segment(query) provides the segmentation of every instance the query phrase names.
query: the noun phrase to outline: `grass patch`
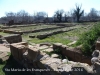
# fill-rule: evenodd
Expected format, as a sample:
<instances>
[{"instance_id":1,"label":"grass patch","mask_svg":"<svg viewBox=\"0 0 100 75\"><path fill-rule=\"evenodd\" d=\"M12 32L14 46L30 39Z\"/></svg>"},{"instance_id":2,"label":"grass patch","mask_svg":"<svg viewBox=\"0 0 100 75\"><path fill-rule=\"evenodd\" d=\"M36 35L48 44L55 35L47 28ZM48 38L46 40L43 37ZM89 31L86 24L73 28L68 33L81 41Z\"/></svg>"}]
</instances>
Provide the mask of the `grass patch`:
<instances>
[{"instance_id":1,"label":"grass patch","mask_svg":"<svg viewBox=\"0 0 100 75\"><path fill-rule=\"evenodd\" d=\"M0 32L0 35L4 36L9 34L7 33Z\"/></svg>"},{"instance_id":2,"label":"grass patch","mask_svg":"<svg viewBox=\"0 0 100 75\"><path fill-rule=\"evenodd\" d=\"M58 42L66 45L71 42L75 39L76 42L76 39L74 38L78 38L81 34L87 30L90 30L88 29L92 26L88 25L84 26L85 25L76 25L78 26L74 26L77 28L71 31L66 32L57 34L55 35L53 35L41 40L37 38L29 38L29 35L31 34L26 34L22 35L23 39L29 42L36 43L47 43L45 42L53 43L57 43ZM34 34L36 34L36 35L40 33L38 32ZM87 29L86 30L86 28L87 28ZM71 38L71 39L70 40L70 38Z\"/></svg>"},{"instance_id":3,"label":"grass patch","mask_svg":"<svg viewBox=\"0 0 100 75\"><path fill-rule=\"evenodd\" d=\"M29 31L38 29L49 28L58 27L55 25L39 25L35 26L32 26L24 27L12 28L7 28L9 29L17 31Z\"/></svg>"},{"instance_id":4,"label":"grass patch","mask_svg":"<svg viewBox=\"0 0 100 75\"><path fill-rule=\"evenodd\" d=\"M5 62L4 64L0 64L0 75L5 75L5 74L2 69L3 69L4 65L5 67Z\"/></svg>"},{"instance_id":5,"label":"grass patch","mask_svg":"<svg viewBox=\"0 0 100 75\"><path fill-rule=\"evenodd\" d=\"M51 36L47 38L41 40L37 38L32 38L34 39L29 40L29 42L38 43L47 43L48 42L52 44L53 43L57 43L57 42L65 44L68 44L70 41L71 43L71 41L67 39L63 39L62 36Z\"/></svg>"}]
</instances>

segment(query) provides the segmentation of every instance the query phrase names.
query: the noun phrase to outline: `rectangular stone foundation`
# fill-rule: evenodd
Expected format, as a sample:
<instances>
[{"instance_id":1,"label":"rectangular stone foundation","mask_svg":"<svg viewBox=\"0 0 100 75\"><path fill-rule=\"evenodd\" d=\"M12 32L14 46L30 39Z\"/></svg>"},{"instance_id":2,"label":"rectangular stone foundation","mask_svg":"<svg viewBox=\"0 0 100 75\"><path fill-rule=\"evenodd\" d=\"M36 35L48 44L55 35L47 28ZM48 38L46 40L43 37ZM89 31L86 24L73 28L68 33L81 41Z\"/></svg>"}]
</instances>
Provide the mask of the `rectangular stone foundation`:
<instances>
[{"instance_id":1,"label":"rectangular stone foundation","mask_svg":"<svg viewBox=\"0 0 100 75\"><path fill-rule=\"evenodd\" d=\"M9 35L4 37L7 41L7 42L11 44L11 43L15 43L22 42L22 38L20 34L12 34L14 35Z\"/></svg>"}]
</instances>

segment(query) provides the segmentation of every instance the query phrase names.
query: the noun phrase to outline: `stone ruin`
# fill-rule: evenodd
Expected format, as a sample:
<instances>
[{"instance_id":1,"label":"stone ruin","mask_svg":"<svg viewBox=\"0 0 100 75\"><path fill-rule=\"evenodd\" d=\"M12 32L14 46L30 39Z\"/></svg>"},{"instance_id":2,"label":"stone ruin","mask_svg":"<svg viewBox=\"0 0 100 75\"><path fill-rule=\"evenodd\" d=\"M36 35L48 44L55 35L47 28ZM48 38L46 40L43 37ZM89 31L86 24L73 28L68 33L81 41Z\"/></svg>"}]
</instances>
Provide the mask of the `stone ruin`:
<instances>
[{"instance_id":1,"label":"stone ruin","mask_svg":"<svg viewBox=\"0 0 100 75\"><path fill-rule=\"evenodd\" d=\"M17 34L13 35L10 35L3 37L4 36L0 35L0 63L2 63L7 60L9 59L10 48L10 44L13 43L21 42L22 40L21 35ZM19 39L16 39L17 38Z\"/></svg>"},{"instance_id":2,"label":"stone ruin","mask_svg":"<svg viewBox=\"0 0 100 75\"><path fill-rule=\"evenodd\" d=\"M53 50L57 48L62 49L63 46L63 48L62 53L69 54L69 55L67 56L73 55L73 54L70 54L73 50L69 51L69 48L67 46L59 44L58 45L54 44L53 43L53 47L52 45L44 44L37 44L29 45L25 42L20 41L22 40L19 35L18 35L20 39L19 41L14 41L14 40L10 42L8 40L8 42L12 44L10 44L10 48L11 54L16 61L22 65L30 70L30 72L36 75L100 75L100 42L97 41L96 44L96 51L95 49L92 55L92 58L90 59L89 57L89 64L91 60L91 64L92 64L91 66L83 62L84 63L80 63L80 62L76 60L80 59L76 57L81 57L78 55L76 55L75 60L78 62L76 62L70 61L66 59L59 59L57 54L54 54L50 56L46 53L44 52L47 51L52 52ZM74 53L74 54L75 55L76 54L78 53ZM12 37L11 39L13 39ZM72 47L71 49L73 49Z\"/></svg>"},{"instance_id":3,"label":"stone ruin","mask_svg":"<svg viewBox=\"0 0 100 75\"><path fill-rule=\"evenodd\" d=\"M54 47L47 45L49 46L44 45L46 46L43 45L35 44L32 46L33 45L29 45L25 42L21 42L19 43L14 43L10 45L10 47L11 53L15 60L25 67L30 69L30 72L36 75L48 75L46 74L51 75L99 75L100 73L99 74L100 70L100 65L99 56L100 52L99 50L95 50L92 55L94 57L91 60L91 61L93 65L94 66L91 66L85 63L76 62L70 61L66 59L63 59L63 60L56 57L52 55L53 56L50 56L44 52L43 51L44 47L46 50L47 48L45 47L52 48ZM82 71L76 71L75 72L75 68L79 68L76 70L78 70L80 67ZM39 69L40 70L42 71L40 73ZM39 71L35 71L36 70L37 70ZM35 70L32 70L33 69Z\"/></svg>"}]
</instances>

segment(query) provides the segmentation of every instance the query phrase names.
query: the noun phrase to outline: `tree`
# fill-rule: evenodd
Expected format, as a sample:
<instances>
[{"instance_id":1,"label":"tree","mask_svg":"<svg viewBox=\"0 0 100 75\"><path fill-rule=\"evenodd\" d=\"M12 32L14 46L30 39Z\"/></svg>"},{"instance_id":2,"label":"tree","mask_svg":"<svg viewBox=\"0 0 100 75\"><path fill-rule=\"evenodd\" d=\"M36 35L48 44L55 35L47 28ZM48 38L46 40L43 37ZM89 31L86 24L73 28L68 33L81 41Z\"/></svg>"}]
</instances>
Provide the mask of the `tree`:
<instances>
[{"instance_id":1,"label":"tree","mask_svg":"<svg viewBox=\"0 0 100 75\"><path fill-rule=\"evenodd\" d=\"M65 12L64 14L65 22L68 22L68 19L70 15L70 12Z\"/></svg>"},{"instance_id":2,"label":"tree","mask_svg":"<svg viewBox=\"0 0 100 75\"><path fill-rule=\"evenodd\" d=\"M34 21L37 22L43 22L46 16L47 17L48 16L46 12L38 12L34 14Z\"/></svg>"},{"instance_id":3,"label":"tree","mask_svg":"<svg viewBox=\"0 0 100 75\"><path fill-rule=\"evenodd\" d=\"M90 21L96 21L99 16L98 12L95 8L91 8L90 13L88 15Z\"/></svg>"},{"instance_id":4,"label":"tree","mask_svg":"<svg viewBox=\"0 0 100 75\"><path fill-rule=\"evenodd\" d=\"M17 13L17 18L18 16L23 24L28 23L28 20L29 16L28 12L24 11L26 10L22 10Z\"/></svg>"},{"instance_id":5,"label":"tree","mask_svg":"<svg viewBox=\"0 0 100 75\"><path fill-rule=\"evenodd\" d=\"M7 12L9 13L6 13L7 20L10 21L15 19L15 13L11 12Z\"/></svg>"},{"instance_id":6,"label":"tree","mask_svg":"<svg viewBox=\"0 0 100 75\"><path fill-rule=\"evenodd\" d=\"M54 15L54 19L55 21L62 22L62 18L64 11L62 10L57 10Z\"/></svg>"},{"instance_id":7,"label":"tree","mask_svg":"<svg viewBox=\"0 0 100 75\"><path fill-rule=\"evenodd\" d=\"M44 23L49 23L48 14L46 14L44 19Z\"/></svg>"},{"instance_id":8,"label":"tree","mask_svg":"<svg viewBox=\"0 0 100 75\"><path fill-rule=\"evenodd\" d=\"M77 20L78 23L80 18L84 13L84 10L82 10L80 5L76 4L76 8L74 9L74 13L73 13L75 16Z\"/></svg>"}]
</instances>

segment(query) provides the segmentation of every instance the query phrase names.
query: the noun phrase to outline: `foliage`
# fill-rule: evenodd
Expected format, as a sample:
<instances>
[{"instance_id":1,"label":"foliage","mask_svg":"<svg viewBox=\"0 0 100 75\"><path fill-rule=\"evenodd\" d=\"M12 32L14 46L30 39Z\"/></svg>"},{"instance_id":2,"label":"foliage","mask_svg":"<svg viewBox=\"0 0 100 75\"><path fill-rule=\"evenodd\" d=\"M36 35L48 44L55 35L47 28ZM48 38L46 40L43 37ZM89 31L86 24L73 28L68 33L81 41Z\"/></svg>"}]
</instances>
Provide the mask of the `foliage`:
<instances>
[{"instance_id":1,"label":"foliage","mask_svg":"<svg viewBox=\"0 0 100 75\"><path fill-rule=\"evenodd\" d=\"M78 45L82 44L82 50L83 54L88 55L90 56L94 49L95 42L100 35L100 24L96 24L98 25L94 25L89 31L83 33L80 37L77 43L75 44Z\"/></svg>"}]
</instances>

